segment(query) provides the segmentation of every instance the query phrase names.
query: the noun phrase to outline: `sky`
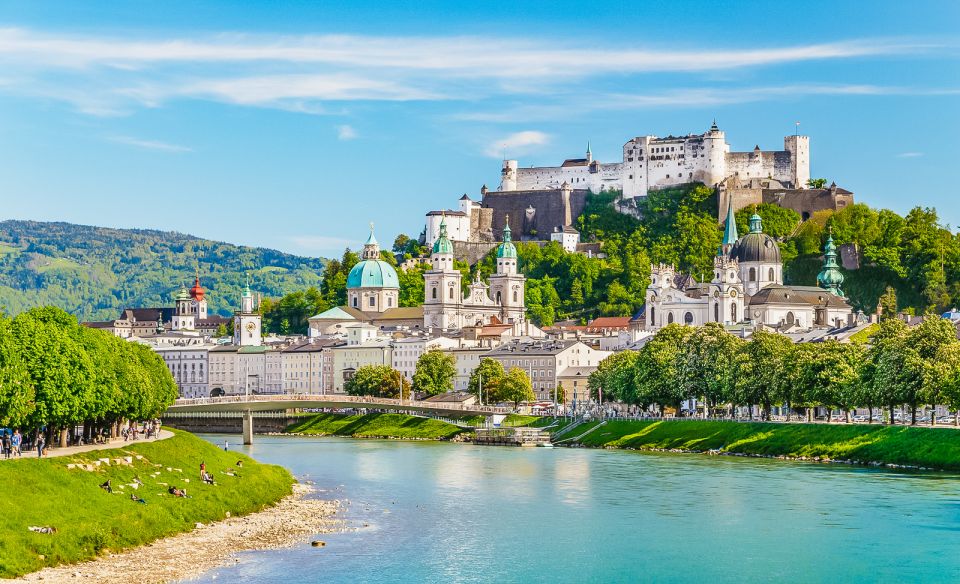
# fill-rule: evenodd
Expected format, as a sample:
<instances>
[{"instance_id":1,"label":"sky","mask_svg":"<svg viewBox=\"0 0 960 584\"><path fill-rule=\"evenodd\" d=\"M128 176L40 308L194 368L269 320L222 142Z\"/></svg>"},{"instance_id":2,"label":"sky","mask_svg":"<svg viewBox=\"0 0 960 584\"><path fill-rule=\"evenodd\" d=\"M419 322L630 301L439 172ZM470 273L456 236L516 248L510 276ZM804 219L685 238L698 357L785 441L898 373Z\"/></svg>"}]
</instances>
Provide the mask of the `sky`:
<instances>
[{"instance_id":1,"label":"sky","mask_svg":"<svg viewBox=\"0 0 960 584\"><path fill-rule=\"evenodd\" d=\"M478 199L481 186L497 187L503 153L525 165L557 165L565 158L583 156L588 140L599 161L620 161L622 144L634 136L704 133L715 118L733 150L778 150L796 125L811 138L811 172L854 192L858 201L904 213L915 205L936 206L944 223L960 226L954 144L960 137L960 2L693 2L367 2L62 1L8 0L0 4L0 217L172 231L310 256L339 256L345 247L360 248L372 221L383 244L399 233L420 234L426 211L454 207L462 193Z\"/></svg>"}]
</instances>

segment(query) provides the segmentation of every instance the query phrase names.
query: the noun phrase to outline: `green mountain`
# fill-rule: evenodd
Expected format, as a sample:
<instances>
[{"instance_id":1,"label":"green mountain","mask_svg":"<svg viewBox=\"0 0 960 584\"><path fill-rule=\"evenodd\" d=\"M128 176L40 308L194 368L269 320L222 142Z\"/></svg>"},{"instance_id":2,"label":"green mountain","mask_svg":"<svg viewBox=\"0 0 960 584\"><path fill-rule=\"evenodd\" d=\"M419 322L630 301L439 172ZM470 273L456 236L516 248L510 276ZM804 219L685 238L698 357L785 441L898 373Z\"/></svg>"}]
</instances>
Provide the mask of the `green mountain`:
<instances>
[{"instance_id":1,"label":"green mountain","mask_svg":"<svg viewBox=\"0 0 960 584\"><path fill-rule=\"evenodd\" d=\"M35 306L54 305L70 312L82 320L104 320L116 318L124 307L170 306L180 286L191 286L197 271L206 290L210 313L228 315L235 309L248 275L251 288L265 296L281 296L289 292L319 285L326 260L296 256L274 250L233 245L174 232L116 229L61 223L10 220L0 222L0 304L9 314L17 314Z\"/></svg>"}]
</instances>

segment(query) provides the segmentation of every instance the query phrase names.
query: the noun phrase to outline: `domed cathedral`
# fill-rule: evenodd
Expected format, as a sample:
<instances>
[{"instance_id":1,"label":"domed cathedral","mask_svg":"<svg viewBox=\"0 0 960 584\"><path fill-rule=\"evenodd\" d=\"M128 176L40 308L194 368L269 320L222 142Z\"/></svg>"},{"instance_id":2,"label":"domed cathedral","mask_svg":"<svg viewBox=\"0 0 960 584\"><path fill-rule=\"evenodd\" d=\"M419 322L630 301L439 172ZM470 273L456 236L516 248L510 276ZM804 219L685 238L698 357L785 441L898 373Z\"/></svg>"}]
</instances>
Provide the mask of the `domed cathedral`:
<instances>
[{"instance_id":1,"label":"domed cathedral","mask_svg":"<svg viewBox=\"0 0 960 584\"><path fill-rule=\"evenodd\" d=\"M654 331L673 322L696 326L709 322L718 322L728 326L742 325L767 327L782 331L818 327L840 328L853 323L853 311L844 299L841 288L843 276L836 261L836 248L830 236L824 248L824 267L818 277L819 287L784 285L781 252L774 238L762 232L762 218L755 213L749 220L750 232L739 238L731 202L728 207L723 240L715 260L712 278L709 283L698 283L692 276L678 274L674 267L661 264L651 266L651 283L647 289L646 330Z\"/></svg>"},{"instance_id":2,"label":"domed cathedral","mask_svg":"<svg viewBox=\"0 0 960 584\"><path fill-rule=\"evenodd\" d=\"M380 248L374 235L373 224L371 223L369 236L363 248L360 261L351 269L347 279L347 302L349 307L365 313L381 314L390 309L398 307L399 295L399 278L394 268L388 263L380 259Z\"/></svg>"},{"instance_id":3,"label":"domed cathedral","mask_svg":"<svg viewBox=\"0 0 960 584\"><path fill-rule=\"evenodd\" d=\"M471 326L483 326L492 324L513 326L515 334L527 334L524 297L525 277L518 271L516 246L512 243L509 225L505 226L503 233L503 241L497 248L497 272L489 277L489 285L477 278L470 284L466 296L461 291L462 274L454 266L454 247L448 236L446 222L442 219L438 236L434 243L431 255L431 269L425 273L424 326L441 331L451 331Z\"/></svg>"}]
</instances>

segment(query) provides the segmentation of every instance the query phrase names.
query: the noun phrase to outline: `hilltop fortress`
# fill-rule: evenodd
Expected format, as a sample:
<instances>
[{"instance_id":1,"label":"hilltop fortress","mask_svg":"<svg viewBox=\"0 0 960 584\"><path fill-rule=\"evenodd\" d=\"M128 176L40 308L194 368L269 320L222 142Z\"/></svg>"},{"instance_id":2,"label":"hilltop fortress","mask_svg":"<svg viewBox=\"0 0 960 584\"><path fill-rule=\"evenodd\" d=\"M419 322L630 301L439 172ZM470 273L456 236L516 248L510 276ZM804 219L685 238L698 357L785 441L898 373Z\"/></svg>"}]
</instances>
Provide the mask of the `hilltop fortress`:
<instances>
[{"instance_id":1,"label":"hilltop fortress","mask_svg":"<svg viewBox=\"0 0 960 584\"><path fill-rule=\"evenodd\" d=\"M749 152L731 152L724 133L714 122L707 132L697 135L659 137L651 135L632 138L623 147L622 162L602 163L593 158L589 144L585 158L567 159L559 167L542 167L520 168L517 160L505 160L502 166L500 192L515 191L558 190L565 182L575 189L585 189L595 192L606 190L622 190L624 198L644 197L649 190L697 182L716 187L731 176L745 182L754 179L773 179L783 188L802 189L810 178L809 161L809 136L792 135L784 137L784 151L762 151L758 146Z\"/></svg>"}]
</instances>

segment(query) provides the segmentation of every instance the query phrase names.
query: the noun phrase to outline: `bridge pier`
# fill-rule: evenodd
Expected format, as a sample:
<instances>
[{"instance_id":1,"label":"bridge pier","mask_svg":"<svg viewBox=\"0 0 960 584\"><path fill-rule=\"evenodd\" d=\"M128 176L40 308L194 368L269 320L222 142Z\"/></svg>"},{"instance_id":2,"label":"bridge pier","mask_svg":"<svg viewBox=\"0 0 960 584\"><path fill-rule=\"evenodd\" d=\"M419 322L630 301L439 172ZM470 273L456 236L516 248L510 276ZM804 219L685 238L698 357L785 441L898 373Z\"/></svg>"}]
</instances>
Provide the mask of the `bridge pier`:
<instances>
[{"instance_id":1,"label":"bridge pier","mask_svg":"<svg viewBox=\"0 0 960 584\"><path fill-rule=\"evenodd\" d=\"M242 429L243 445L253 445L253 416L251 411L248 410L244 412L242 420Z\"/></svg>"}]
</instances>

